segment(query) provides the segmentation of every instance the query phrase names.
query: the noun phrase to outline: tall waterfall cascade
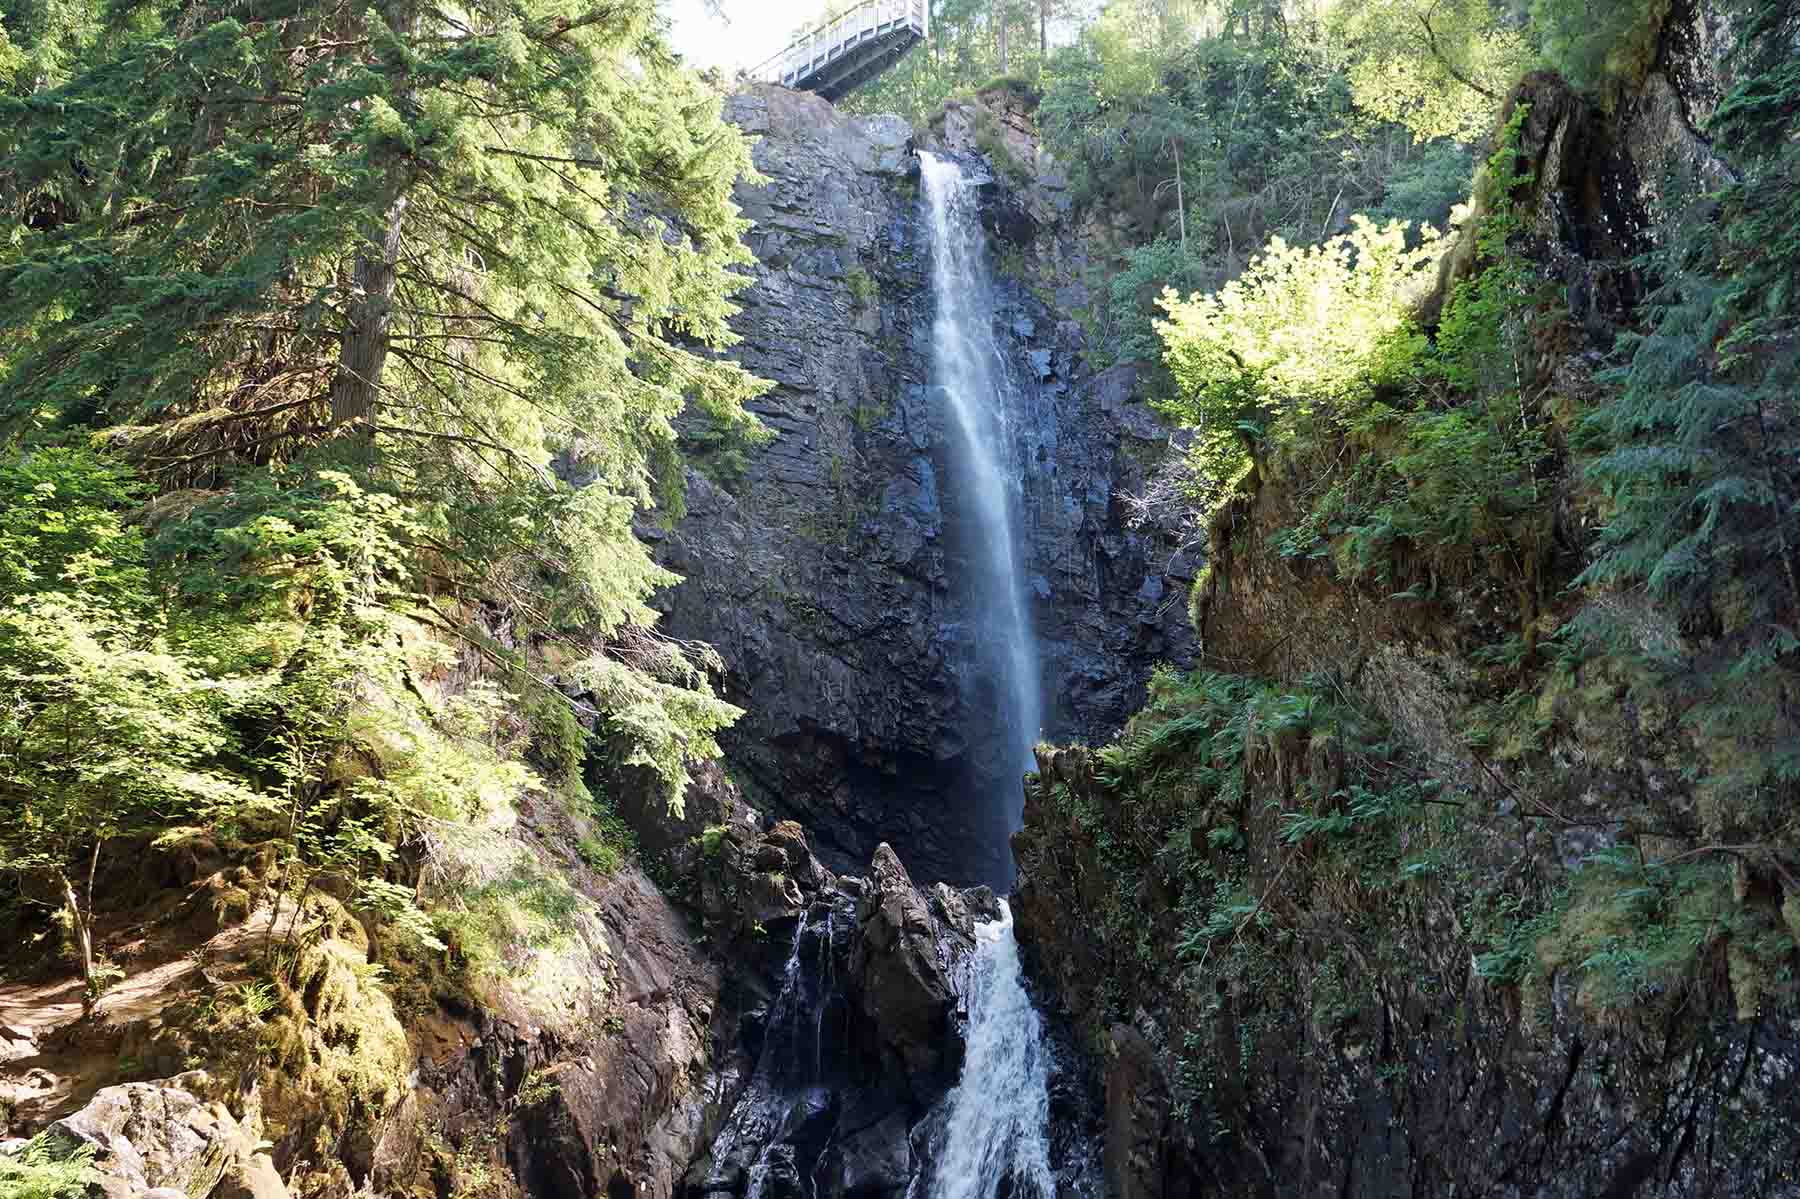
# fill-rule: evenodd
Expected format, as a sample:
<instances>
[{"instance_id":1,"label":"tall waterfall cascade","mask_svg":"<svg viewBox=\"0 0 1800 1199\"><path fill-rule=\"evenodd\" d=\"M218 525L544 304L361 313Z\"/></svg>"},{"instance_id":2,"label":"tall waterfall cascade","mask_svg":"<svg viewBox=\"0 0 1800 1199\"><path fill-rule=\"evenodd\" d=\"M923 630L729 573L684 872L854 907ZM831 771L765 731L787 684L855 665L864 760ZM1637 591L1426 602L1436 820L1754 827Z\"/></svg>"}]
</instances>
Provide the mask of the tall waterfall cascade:
<instances>
[{"instance_id":1,"label":"tall waterfall cascade","mask_svg":"<svg viewBox=\"0 0 1800 1199\"><path fill-rule=\"evenodd\" d=\"M1004 763L995 773L1004 783L992 800L1002 820L994 822L1004 836L1016 830L1021 822L1022 792L1017 779L1029 769L1043 714L1038 650L1027 602L1017 536L1022 465L1018 462L1008 402L1013 382L994 330L994 295L985 234L977 218L978 180L970 180L956 161L923 153L921 167L930 227L936 314L933 329L933 380L945 403L954 481L969 525L970 551L967 599L976 643L974 669L993 677L1002 705Z\"/></svg>"},{"instance_id":2,"label":"tall waterfall cascade","mask_svg":"<svg viewBox=\"0 0 1800 1199\"><path fill-rule=\"evenodd\" d=\"M992 676L1002 705L1000 787L994 796L974 799L996 805L996 830L1008 835L1019 827L1022 792L1017 780L1029 768L1042 714L1038 651L1024 589L1017 533L1022 469L1009 414L1011 376L994 331L994 297L985 234L977 218L977 186L955 161L923 153L921 167L929 220L934 284L933 377L945 405L955 483L969 529L967 595L975 639L974 669ZM979 929L982 939L971 973L967 1054L961 1079L944 1101L944 1137L937 1161L924 1182L924 1199L1050 1199L1056 1192L1049 1147L1049 1043L1023 982L1010 911Z\"/></svg>"}]
</instances>

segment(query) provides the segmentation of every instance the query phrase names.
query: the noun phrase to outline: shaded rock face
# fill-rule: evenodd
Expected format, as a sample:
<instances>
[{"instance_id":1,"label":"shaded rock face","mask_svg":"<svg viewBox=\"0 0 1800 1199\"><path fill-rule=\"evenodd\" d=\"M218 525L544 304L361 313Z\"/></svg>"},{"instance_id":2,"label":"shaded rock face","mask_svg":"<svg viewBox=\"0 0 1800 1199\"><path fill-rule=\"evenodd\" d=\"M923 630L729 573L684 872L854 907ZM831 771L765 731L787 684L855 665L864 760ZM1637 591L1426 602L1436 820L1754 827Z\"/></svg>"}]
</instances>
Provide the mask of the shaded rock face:
<instances>
[{"instance_id":1,"label":"shaded rock face","mask_svg":"<svg viewBox=\"0 0 1800 1199\"><path fill-rule=\"evenodd\" d=\"M1085 749L1048 751L1028 796L1025 826L1015 839L1022 867L1013 905L1022 949L1052 1008L1070 1017L1095 1058L1104 1095L1102 1142L1107 1193L1117 1199L1432 1195L1529 1196L1544 1199L1794 1196L1800 1191L1787 1176L1800 1146L1800 1024L1790 1010L1734 1020L1727 990L1698 977L1665 994L1648 1019L1594 1012L1565 973L1533 990L1484 980L1476 971L1466 931L1443 903L1369 898L1347 918L1341 893L1307 881L1304 855L1276 850L1278 812L1294 803L1283 782L1310 769L1306 744L1272 750L1250 775L1241 811L1269 813L1247 826L1250 892L1279 912L1280 941L1262 944L1251 978L1223 963L1239 946L1213 942L1211 971L1175 953L1189 887L1210 893L1211 879L1158 874L1153 855L1131 863L1119 849L1152 818L1142 797L1110 794ZM1095 889L1135 880L1145 951L1094 936Z\"/></svg>"},{"instance_id":2,"label":"shaded rock face","mask_svg":"<svg viewBox=\"0 0 1800 1199\"><path fill-rule=\"evenodd\" d=\"M659 537L659 558L687 580L661 598L668 632L713 643L728 663L727 695L748 712L724 739L735 772L755 803L808 827L821 857L836 870L858 868L885 839L921 879L1003 879L1009 872L990 812L1018 780L982 774L981 764L1000 760L991 680L970 676L972 626L958 581L965 578L958 497L946 491L945 421L931 384L930 259L910 130L894 118L849 118L813 95L766 87L733 99L727 116L760 140L754 155L767 183L739 191L758 264L734 325L744 340L730 352L776 388L753 406L777 439L740 460L705 447L705 430L695 429L686 518ZM1190 641L1179 595L1192 570L1155 537L1126 528L1118 494L1136 488L1168 438L1137 395L1129 369L1091 375L1078 362L1082 333L1002 269L995 320L1014 385L1012 420L1025 470L1022 530L1033 620L1043 650L1047 735L1105 737L1135 706L1152 662L1185 657ZM1055 193L1040 187L1018 193L997 181L984 191L1002 237L1054 240ZM1017 243L996 247L1002 267Z\"/></svg>"},{"instance_id":3,"label":"shaded rock face","mask_svg":"<svg viewBox=\"0 0 1800 1199\"><path fill-rule=\"evenodd\" d=\"M715 1046L732 1037L732 1014L721 996L722 968L700 944L690 919L634 867L625 867L601 888L597 897L612 952L593 966L601 1005L573 1020L548 1022L502 1003L447 1013L414 1029L419 1058L412 1090L397 1111L377 1129L370 1182L377 1190L397 1190L423 1177L450 1188L446 1156L498 1154L527 1194L553 1199L611 1195L666 1199L676 1193L680 1175L717 1125Z\"/></svg>"},{"instance_id":4,"label":"shaded rock face","mask_svg":"<svg viewBox=\"0 0 1800 1199\"><path fill-rule=\"evenodd\" d=\"M939 945L946 932L923 896L914 886L893 850L884 843L876 851L858 908L858 942L850 965L861 999L860 1008L877 1033L884 1074L929 1084L947 1075L951 1021L957 999L949 976L940 960Z\"/></svg>"}]
</instances>

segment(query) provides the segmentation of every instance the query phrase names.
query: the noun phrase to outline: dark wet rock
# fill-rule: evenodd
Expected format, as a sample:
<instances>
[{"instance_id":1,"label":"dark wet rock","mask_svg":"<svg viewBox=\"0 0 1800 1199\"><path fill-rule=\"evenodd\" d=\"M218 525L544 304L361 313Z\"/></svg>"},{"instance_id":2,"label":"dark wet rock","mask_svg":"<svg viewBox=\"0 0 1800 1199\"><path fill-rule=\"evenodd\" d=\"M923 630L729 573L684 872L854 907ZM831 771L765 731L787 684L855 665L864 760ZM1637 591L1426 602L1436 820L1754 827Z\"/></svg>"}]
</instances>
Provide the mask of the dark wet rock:
<instances>
[{"instance_id":1,"label":"dark wet rock","mask_svg":"<svg viewBox=\"0 0 1800 1199\"><path fill-rule=\"evenodd\" d=\"M890 847L879 847L864 878L834 875L816 863L798 826L785 822L762 834L748 829L726 832L699 870L746 879L784 865L799 880L800 901L789 915L757 932L720 917L742 974L737 983L747 1001L737 1034L754 1063L737 1074L727 1094L717 1136L686 1172L683 1195L745 1195L753 1177L765 1196L799 1183L807 1196L896 1196L904 1194L926 1162L914 1149L916 1128L951 1086L962 1051L956 986L974 949L974 915L995 905L990 891L958 892L942 884L919 890Z\"/></svg>"},{"instance_id":2,"label":"dark wet rock","mask_svg":"<svg viewBox=\"0 0 1800 1199\"><path fill-rule=\"evenodd\" d=\"M1096 778L1093 756L1079 749L1047 753L1016 842L1022 867L1014 905L1021 948L1048 1011L1066 1013L1091 1052L1104 1098L1104 1170L1108 1194L1131 1199L1252 1194L1351 1197L1466 1194L1581 1199L1596 1195L1733 1199L1796 1193L1781 1175L1800 1145L1800 1025L1791 1006L1739 1019L1723 978L1692 977L1640 1010L1589 1008L1566 969L1509 984L1480 977L1467 936L1450 915L1413 921L1407 906L1431 899L1363 896L1354 924L1343 919L1335 887L1294 882L1270 853L1281 796L1313 756L1303 743L1266 752L1263 771L1248 773L1242 811L1272 814L1245 827L1250 892L1285 916L1278 941L1213 945L1213 961L1240 952L1255 968L1204 973L1178 953L1181 897L1164 885L1140 887L1135 910L1148 950L1099 934L1092 888L1149 878L1155 862L1117 847L1164 829L1143 795L1115 796ZM1492 837L1500 856L1467 861L1477 877L1502 878L1518 837L1504 827ZM1050 790L1064 789L1088 816L1077 822Z\"/></svg>"},{"instance_id":3,"label":"dark wet rock","mask_svg":"<svg viewBox=\"0 0 1800 1199\"><path fill-rule=\"evenodd\" d=\"M941 927L891 848L885 844L878 847L871 865L869 887L858 909L860 941L851 967L861 998L861 1007L879 1043L884 1065L922 1090L944 1086L954 1059L950 1055L950 1019L957 1003L954 987L938 952Z\"/></svg>"},{"instance_id":4,"label":"dark wet rock","mask_svg":"<svg viewBox=\"0 0 1800 1199\"><path fill-rule=\"evenodd\" d=\"M724 689L747 713L722 739L748 806L802 822L821 861L851 874L886 840L919 879L1003 883L1010 875L997 811L960 797L1016 794L1017 779L979 772L999 734L982 680L957 677L974 634L953 581L964 574L957 498L945 492L944 422L930 384L930 258L910 131L890 119L844 115L815 96L760 87L729 102L727 116L761 138L754 155L768 183L739 190L758 262L734 326L744 338L732 355L776 388L753 405L777 439L737 460L707 448L705 430L692 426L687 516L657 542L658 557L687 580L658 599L667 632L715 644L728 667ZM1087 267L1081 240L1056 229L1056 179L1011 103L1001 115L1004 142L1042 170L1027 188L996 173L988 207L1057 267L1054 287L1002 276L995 320L1017 387L1028 568L1047 684L1049 734L1104 738L1138 702L1152 662L1185 656L1192 642L1159 534L1127 528L1118 494L1136 488L1169 439L1123 370L1094 375L1079 364L1081 330L1038 298L1075 285ZM975 156L981 149L940 131L934 145Z\"/></svg>"},{"instance_id":5,"label":"dark wet rock","mask_svg":"<svg viewBox=\"0 0 1800 1199\"><path fill-rule=\"evenodd\" d=\"M826 1169L824 1194L834 1199L898 1199L906 1193L915 1171L908 1122L902 1112L896 1111L874 1124L852 1135L836 1148Z\"/></svg>"}]
</instances>

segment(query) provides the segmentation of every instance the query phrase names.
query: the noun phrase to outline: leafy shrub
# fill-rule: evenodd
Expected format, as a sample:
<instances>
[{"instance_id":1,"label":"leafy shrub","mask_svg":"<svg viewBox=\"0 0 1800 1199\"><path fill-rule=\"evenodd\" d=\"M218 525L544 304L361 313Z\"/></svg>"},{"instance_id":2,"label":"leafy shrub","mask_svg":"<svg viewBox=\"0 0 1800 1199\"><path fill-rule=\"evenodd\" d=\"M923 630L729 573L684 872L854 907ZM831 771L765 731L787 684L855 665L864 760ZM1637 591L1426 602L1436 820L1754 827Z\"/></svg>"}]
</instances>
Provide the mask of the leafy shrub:
<instances>
[{"instance_id":1,"label":"leafy shrub","mask_svg":"<svg viewBox=\"0 0 1800 1199\"><path fill-rule=\"evenodd\" d=\"M1278 239L1237 278L1212 295L1164 298L1168 319L1157 325L1167 347L1165 357L1182 393L1163 407L1168 415L1198 432L1194 452L1202 494L1215 500L1250 468L1250 441L1290 441L1303 425L1344 420L1360 411L1379 391L1407 380L1425 344L1408 319L1408 300L1425 285L1443 245L1435 233L1409 249L1404 225L1378 226L1359 216L1350 233L1310 248L1292 247Z\"/></svg>"}]
</instances>

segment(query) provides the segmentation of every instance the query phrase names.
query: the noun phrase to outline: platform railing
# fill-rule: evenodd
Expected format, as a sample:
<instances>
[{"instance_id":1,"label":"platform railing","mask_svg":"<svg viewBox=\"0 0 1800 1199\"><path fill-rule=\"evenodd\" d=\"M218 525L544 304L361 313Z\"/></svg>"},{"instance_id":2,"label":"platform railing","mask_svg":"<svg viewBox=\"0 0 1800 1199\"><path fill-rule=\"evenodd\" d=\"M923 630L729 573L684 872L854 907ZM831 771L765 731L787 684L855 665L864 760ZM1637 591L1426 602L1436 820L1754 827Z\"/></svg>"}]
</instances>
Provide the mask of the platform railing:
<instances>
[{"instance_id":1,"label":"platform railing","mask_svg":"<svg viewBox=\"0 0 1800 1199\"><path fill-rule=\"evenodd\" d=\"M909 26L922 41L929 36L929 0L865 0L861 4L798 38L787 47L747 73L759 81L797 86L809 76L865 43Z\"/></svg>"}]
</instances>

